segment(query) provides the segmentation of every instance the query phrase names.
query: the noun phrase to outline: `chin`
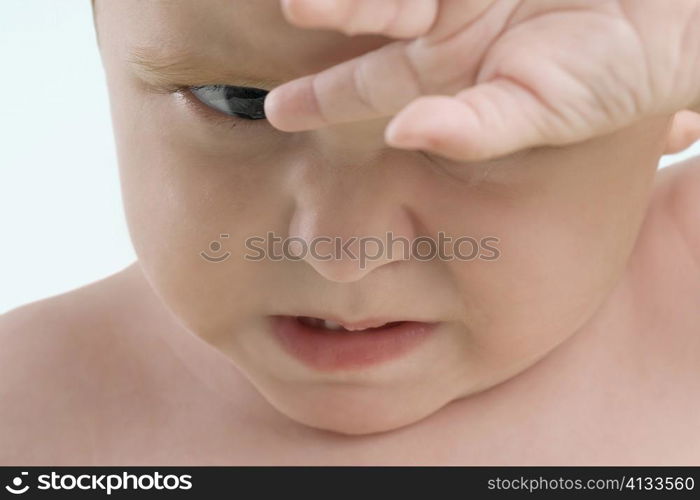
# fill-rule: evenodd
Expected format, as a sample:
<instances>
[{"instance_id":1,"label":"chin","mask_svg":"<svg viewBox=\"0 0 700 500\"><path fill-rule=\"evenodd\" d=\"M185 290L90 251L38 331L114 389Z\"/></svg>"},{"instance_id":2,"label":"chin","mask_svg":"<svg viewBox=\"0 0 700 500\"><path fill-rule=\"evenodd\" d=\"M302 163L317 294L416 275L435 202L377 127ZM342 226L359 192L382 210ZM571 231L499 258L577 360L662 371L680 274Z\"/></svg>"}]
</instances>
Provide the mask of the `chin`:
<instances>
[{"instance_id":1,"label":"chin","mask_svg":"<svg viewBox=\"0 0 700 500\"><path fill-rule=\"evenodd\" d=\"M289 413L283 412L287 417L302 425L319 430L350 436L358 436L383 433L400 429L416 423L424 419L426 415L422 414L415 415L411 414L381 415L366 414L359 417L335 413L322 413L311 411L307 412Z\"/></svg>"},{"instance_id":2,"label":"chin","mask_svg":"<svg viewBox=\"0 0 700 500\"><path fill-rule=\"evenodd\" d=\"M399 388L394 391L365 389L325 389L326 396L320 394L310 397L302 392L297 398L293 398L294 392L288 391L282 396L264 393L267 400L274 408L288 418L302 425L316 429L346 435L355 436L389 432L418 423L434 413L451 401L451 399L426 401L424 395L411 402L411 395L401 393Z\"/></svg>"}]
</instances>

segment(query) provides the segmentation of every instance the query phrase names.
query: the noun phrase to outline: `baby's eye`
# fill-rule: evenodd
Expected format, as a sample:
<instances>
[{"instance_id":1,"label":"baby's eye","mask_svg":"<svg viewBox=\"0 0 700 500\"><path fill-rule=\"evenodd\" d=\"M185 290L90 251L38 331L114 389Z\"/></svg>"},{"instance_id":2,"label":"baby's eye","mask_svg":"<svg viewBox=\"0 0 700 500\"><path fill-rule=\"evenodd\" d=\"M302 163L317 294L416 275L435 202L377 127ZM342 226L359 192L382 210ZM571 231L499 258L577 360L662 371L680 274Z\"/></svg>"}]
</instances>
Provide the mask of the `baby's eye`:
<instances>
[{"instance_id":1,"label":"baby's eye","mask_svg":"<svg viewBox=\"0 0 700 500\"><path fill-rule=\"evenodd\" d=\"M231 116L235 116L251 120L265 119L264 101L268 91L260 89L248 87L242 87L223 85L208 85L204 86L191 87L190 90L195 97L205 105L211 108Z\"/></svg>"}]
</instances>

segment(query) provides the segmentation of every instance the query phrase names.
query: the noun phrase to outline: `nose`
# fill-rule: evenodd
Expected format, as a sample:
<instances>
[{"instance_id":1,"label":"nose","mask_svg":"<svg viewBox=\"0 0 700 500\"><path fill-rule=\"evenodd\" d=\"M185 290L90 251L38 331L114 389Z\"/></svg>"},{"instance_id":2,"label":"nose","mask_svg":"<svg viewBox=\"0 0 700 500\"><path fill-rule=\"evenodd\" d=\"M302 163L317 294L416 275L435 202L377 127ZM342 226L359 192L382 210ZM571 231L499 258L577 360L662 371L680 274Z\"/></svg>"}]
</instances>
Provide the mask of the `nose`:
<instances>
[{"instance_id":1,"label":"nose","mask_svg":"<svg viewBox=\"0 0 700 500\"><path fill-rule=\"evenodd\" d=\"M304 167L304 175L299 176L293 188L295 192L295 205L288 229L290 240L299 252L296 257L307 262L317 272L327 280L339 282L350 282L359 280L379 267L410 258L411 244L416 234L415 220L410 204L412 196L410 190L416 187L410 184L410 165L398 163L397 156L386 152L369 155L356 155L351 147L342 154L336 150L334 154L325 154L321 165L318 160Z\"/></svg>"},{"instance_id":2,"label":"nose","mask_svg":"<svg viewBox=\"0 0 700 500\"><path fill-rule=\"evenodd\" d=\"M411 218L405 209L398 205L393 207L385 206L384 202L374 203L363 202L364 197L354 197L346 192L342 193L338 192L337 196L327 198L336 200L336 204L305 203L297 207L290 225L290 248L295 248L296 256L304 260L327 280L339 282L350 282L359 280L369 273L378 268L410 257L411 243L414 239ZM336 209L337 205L342 205L342 214Z\"/></svg>"}]
</instances>

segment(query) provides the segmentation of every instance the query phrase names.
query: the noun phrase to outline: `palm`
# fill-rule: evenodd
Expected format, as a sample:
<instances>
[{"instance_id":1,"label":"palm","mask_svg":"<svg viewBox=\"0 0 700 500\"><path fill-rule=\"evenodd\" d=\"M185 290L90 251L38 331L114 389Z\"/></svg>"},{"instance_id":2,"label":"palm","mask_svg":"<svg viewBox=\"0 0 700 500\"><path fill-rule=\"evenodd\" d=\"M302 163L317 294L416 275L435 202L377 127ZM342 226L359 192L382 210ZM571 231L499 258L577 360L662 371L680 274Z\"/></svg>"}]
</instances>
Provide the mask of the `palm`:
<instances>
[{"instance_id":1,"label":"palm","mask_svg":"<svg viewBox=\"0 0 700 500\"><path fill-rule=\"evenodd\" d=\"M327 25L351 33L373 32L405 38L356 59L277 89L271 96L269 117L274 124L285 130L309 129L331 123L395 116L386 134L390 143L401 148L430 150L458 160L484 159L540 144L564 144L579 141L621 128L648 114L674 111L691 104L698 91L689 83L694 75L685 75L671 64L679 59L683 28L678 19L687 7L686 19L696 14L697 0L680 1L671 15L667 6L653 0L561 0L557 1L529 0L414 0L336 0L341 7L344 1L356 1L346 18L314 19L307 9L304 25ZM307 113L285 114L285 100L313 88L318 106ZM362 5L377 6L382 1L386 11L363 11ZM321 0L292 0L287 5L312 4ZM432 17L425 14L432 5ZM383 23L382 14L392 21ZM389 3L400 9L392 12Z\"/></svg>"}]
</instances>

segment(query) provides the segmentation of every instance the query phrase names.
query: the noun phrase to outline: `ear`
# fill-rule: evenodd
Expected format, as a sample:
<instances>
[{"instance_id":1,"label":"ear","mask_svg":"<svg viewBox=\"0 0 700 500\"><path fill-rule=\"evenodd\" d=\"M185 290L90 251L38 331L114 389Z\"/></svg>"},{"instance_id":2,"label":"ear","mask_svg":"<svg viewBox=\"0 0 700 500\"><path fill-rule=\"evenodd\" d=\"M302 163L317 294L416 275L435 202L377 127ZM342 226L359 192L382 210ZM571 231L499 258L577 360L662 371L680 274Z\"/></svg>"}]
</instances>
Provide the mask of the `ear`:
<instances>
[{"instance_id":1,"label":"ear","mask_svg":"<svg viewBox=\"0 0 700 500\"><path fill-rule=\"evenodd\" d=\"M700 113L693 112L686 110L676 112L666 142L666 148L664 154L673 154L681 152L700 140Z\"/></svg>"}]
</instances>

